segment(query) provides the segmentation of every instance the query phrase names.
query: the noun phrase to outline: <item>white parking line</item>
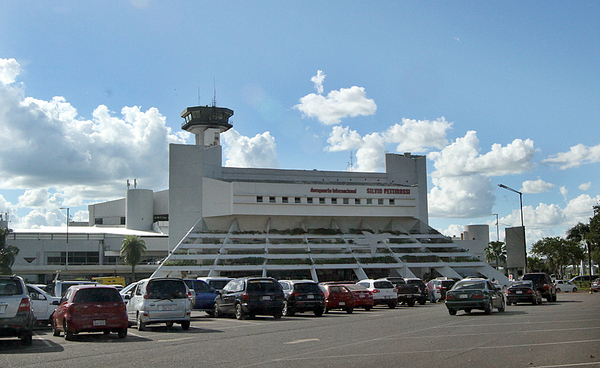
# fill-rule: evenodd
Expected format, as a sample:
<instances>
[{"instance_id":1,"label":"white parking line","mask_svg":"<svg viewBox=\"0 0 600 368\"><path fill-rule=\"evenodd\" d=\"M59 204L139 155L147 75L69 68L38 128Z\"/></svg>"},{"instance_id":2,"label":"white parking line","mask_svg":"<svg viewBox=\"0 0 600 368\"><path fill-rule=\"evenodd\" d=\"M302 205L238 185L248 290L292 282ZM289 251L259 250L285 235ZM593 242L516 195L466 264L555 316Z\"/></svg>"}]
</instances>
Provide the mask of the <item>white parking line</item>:
<instances>
[{"instance_id":1,"label":"white parking line","mask_svg":"<svg viewBox=\"0 0 600 368\"><path fill-rule=\"evenodd\" d=\"M316 338L312 338L308 339L303 339L287 342L283 344L294 344L303 343L307 342L320 341L320 339Z\"/></svg>"}]
</instances>

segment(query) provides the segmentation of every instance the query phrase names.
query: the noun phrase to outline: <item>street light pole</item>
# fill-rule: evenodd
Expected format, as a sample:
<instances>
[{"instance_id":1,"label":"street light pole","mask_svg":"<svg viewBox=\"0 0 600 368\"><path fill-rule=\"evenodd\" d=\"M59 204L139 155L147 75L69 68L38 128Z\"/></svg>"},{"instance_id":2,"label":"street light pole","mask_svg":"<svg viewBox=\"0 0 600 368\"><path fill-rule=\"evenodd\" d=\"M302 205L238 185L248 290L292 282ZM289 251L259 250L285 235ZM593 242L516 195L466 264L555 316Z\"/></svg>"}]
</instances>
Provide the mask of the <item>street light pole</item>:
<instances>
[{"instance_id":1,"label":"street light pole","mask_svg":"<svg viewBox=\"0 0 600 368\"><path fill-rule=\"evenodd\" d=\"M522 271L525 273L527 269L527 260L526 243L525 232L523 216L523 207L522 196L522 192L516 190L507 186L502 184L498 184L499 187L503 188L516 193L519 194L520 200L520 210L521 222L521 226L523 230L523 241L525 249L525 269Z\"/></svg>"},{"instance_id":2,"label":"street light pole","mask_svg":"<svg viewBox=\"0 0 600 368\"><path fill-rule=\"evenodd\" d=\"M497 236L497 242L499 242L499 223L498 214L494 214L492 215L496 216L496 220Z\"/></svg>"},{"instance_id":3,"label":"street light pole","mask_svg":"<svg viewBox=\"0 0 600 368\"><path fill-rule=\"evenodd\" d=\"M68 269L68 255L69 247L68 249L69 230L69 208L67 207L60 207L61 211L62 209L66 209L67 210L66 227L66 258L65 269Z\"/></svg>"}]
</instances>

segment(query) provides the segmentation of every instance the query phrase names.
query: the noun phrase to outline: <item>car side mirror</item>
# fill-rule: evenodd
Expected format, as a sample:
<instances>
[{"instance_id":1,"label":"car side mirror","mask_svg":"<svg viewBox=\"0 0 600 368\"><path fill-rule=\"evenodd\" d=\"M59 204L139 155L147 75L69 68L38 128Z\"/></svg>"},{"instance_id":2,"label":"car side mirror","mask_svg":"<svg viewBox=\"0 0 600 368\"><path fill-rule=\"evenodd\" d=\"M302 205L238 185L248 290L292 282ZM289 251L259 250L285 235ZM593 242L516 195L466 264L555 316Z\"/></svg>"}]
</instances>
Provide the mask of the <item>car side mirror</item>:
<instances>
[{"instance_id":1,"label":"car side mirror","mask_svg":"<svg viewBox=\"0 0 600 368\"><path fill-rule=\"evenodd\" d=\"M52 302L51 305L54 305L58 306L60 304L59 301L56 300Z\"/></svg>"},{"instance_id":2,"label":"car side mirror","mask_svg":"<svg viewBox=\"0 0 600 368\"><path fill-rule=\"evenodd\" d=\"M130 300L131 299L131 295L127 294L124 296L124 300Z\"/></svg>"}]
</instances>

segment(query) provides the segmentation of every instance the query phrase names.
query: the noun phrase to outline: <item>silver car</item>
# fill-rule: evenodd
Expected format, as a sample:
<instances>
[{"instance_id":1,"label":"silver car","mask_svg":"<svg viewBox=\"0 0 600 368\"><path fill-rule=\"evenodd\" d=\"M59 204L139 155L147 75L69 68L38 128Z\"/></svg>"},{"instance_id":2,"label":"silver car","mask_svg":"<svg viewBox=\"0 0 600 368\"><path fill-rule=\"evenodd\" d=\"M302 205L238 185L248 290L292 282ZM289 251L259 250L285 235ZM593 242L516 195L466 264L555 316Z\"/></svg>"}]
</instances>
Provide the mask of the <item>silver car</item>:
<instances>
[{"instance_id":1,"label":"silver car","mask_svg":"<svg viewBox=\"0 0 600 368\"><path fill-rule=\"evenodd\" d=\"M141 280L137 284L131 291L131 293L125 294L124 299L128 301L127 306L127 311L129 322L137 324L137 329L141 331L145 329L147 324L152 324L165 323L169 328L175 323L181 324L182 329L186 330L190 328L191 308L191 292L182 279L178 278L154 278Z\"/></svg>"}]
</instances>

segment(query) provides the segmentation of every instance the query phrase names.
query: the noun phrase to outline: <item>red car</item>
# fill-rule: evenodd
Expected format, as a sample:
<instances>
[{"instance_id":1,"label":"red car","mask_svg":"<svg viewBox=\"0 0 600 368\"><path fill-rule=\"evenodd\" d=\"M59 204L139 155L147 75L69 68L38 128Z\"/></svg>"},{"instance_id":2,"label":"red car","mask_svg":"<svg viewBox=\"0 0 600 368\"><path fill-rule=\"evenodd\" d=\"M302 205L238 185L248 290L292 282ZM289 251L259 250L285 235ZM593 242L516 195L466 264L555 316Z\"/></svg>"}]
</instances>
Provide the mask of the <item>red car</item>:
<instances>
[{"instance_id":1,"label":"red car","mask_svg":"<svg viewBox=\"0 0 600 368\"><path fill-rule=\"evenodd\" d=\"M363 308L367 311L371 310L374 305L373 293L365 287L361 285L356 284L349 282L336 282L331 284L343 285L353 293L354 299L354 308Z\"/></svg>"},{"instance_id":2,"label":"red car","mask_svg":"<svg viewBox=\"0 0 600 368\"><path fill-rule=\"evenodd\" d=\"M346 287L342 285L330 284L322 284L320 285L325 295L325 313L327 313L333 309L340 309L345 310L348 314L352 313L355 305L355 300L352 292Z\"/></svg>"},{"instance_id":3,"label":"red car","mask_svg":"<svg viewBox=\"0 0 600 368\"><path fill-rule=\"evenodd\" d=\"M62 331L67 341L73 339L73 335L82 332L102 332L106 334L117 331L119 338L127 337L128 319L126 311L126 306L116 288L111 286L95 285L80 285L70 287L67 292L62 298L54 314L52 322L53 336L59 336Z\"/></svg>"}]
</instances>

